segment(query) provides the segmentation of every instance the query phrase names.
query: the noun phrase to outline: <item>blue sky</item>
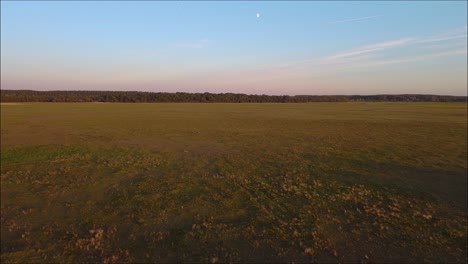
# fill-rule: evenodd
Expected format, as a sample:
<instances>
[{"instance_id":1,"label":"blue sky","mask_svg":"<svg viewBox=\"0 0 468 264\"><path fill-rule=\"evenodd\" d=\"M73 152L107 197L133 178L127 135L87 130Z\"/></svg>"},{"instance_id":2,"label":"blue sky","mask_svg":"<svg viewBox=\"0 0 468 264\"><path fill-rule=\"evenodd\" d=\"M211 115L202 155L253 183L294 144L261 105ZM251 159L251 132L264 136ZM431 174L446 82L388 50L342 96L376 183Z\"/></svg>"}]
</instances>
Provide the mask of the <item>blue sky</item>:
<instances>
[{"instance_id":1,"label":"blue sky","mask_svg":"<svg viewBox=\"0 0 468 264\"><path fill-rule=\"evenodd\" d=\"M467 95L467 1L441 2L337 2L147 2L143 1L77 2L9 2L1 1L1 89L65 90L114 90L210 92L229 92L257 94L376 94L421 93Z\"/></svg>"}]
</instances>

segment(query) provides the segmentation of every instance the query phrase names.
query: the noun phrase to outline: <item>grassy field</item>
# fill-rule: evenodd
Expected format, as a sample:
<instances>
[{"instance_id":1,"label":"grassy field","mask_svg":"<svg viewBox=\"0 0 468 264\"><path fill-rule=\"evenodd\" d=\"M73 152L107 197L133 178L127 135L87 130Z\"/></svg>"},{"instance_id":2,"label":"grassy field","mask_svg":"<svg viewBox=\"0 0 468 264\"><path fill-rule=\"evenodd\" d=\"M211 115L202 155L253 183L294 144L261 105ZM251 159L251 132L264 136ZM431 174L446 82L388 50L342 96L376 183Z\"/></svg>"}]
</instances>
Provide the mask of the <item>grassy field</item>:
<instances>
[{"instance_id":1,"label":"grassy field","mask_svg":"<svg viewBox=\"0 0 468 264\"><path fill-rule=\"evenodd\" d=\"M467 262L467 105L462 103L325 103L299 104L63 104L33 103L1 106L1 262L213 262Z\"/></svg>"}]
</instances>

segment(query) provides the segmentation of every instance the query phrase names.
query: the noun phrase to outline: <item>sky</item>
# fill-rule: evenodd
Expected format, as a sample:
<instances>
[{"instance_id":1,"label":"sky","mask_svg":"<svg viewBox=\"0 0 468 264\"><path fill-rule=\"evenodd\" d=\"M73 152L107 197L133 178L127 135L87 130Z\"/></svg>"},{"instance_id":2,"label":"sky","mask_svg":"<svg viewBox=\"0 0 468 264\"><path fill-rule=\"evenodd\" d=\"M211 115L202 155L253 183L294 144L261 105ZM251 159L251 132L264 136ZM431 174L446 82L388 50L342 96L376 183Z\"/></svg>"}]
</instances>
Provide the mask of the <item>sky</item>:
<instances>
[{"instance_id":1,"label":"sky","mask_svg":"<svg viewBox=\"0 0 468 264\"><path fill-rule=\"evenodd\" d=\"M251 2L243 1L196 2L120 1L95 2L87 1L1 1L1 89L60 90L121 90L164 92L199 92L283 95L418 94L467 95L467 1L427 1L339 2L300 1L296 2L268 1Z\"/></svg>"}]
</instances>

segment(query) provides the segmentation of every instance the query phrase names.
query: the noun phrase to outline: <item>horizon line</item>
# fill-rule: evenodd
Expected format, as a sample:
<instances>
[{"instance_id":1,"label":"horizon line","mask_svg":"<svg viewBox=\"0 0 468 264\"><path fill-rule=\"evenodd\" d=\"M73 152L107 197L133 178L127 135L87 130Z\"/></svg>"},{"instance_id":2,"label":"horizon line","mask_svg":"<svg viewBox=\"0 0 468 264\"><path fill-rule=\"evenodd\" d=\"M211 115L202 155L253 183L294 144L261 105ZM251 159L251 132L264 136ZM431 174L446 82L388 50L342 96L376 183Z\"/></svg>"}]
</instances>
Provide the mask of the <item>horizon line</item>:
<instances>
[{"instance_id":1,"label":"horizon line","mask_svg":"<svg viewBox=\"0 0 468 264\"><path fill-rule=\"evenodd\" d=\"M422 96L439 96L462 97L468 97L468 95L459 95L437 94L415 93L394 93L396 94L388 93L364 94L321 94L323 95L315 94L302 94L288 95L284 94L280 95L266 94L248 94L244 93L224 92L220 93L206 92L183 92L179 91L175 92L153 91L124 90L43 90L21 89L6 89L0 88L0 94L2 90L3 91L22 91L45 92L112 92L123 93L127 92L142 93L158 93L175 94L179 93L192 94L213 94L217 95L228 94L244 95L253 96L287 96L291 97L298 96L389 96L401 96L405 95Z\"/></svg>"}]
</instances>

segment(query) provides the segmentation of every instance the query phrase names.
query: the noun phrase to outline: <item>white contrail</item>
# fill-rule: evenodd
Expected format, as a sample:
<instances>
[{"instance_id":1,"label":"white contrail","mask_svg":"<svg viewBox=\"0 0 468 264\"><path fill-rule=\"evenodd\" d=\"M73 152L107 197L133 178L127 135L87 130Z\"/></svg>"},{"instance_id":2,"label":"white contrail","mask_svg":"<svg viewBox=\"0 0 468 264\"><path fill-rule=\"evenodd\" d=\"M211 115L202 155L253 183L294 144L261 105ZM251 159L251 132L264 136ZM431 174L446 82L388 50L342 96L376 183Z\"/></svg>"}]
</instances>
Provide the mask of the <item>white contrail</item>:
<instances>
[{"instance_id":1,"label":"white contrail","mask_svg":"<svg viewBox=\"0 0 468 264\"><path fill-rule=\"evenodd\" d=\"M335 24L348 22L360 20L372 19L373 18L381 17L383 15L372 15L374 16L369 16L356 18L341 20L330 22L328 23L331 24Z\"/></svg>"}]
</instances>

